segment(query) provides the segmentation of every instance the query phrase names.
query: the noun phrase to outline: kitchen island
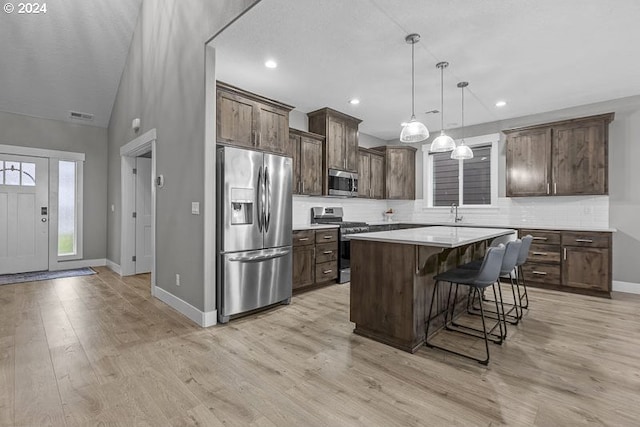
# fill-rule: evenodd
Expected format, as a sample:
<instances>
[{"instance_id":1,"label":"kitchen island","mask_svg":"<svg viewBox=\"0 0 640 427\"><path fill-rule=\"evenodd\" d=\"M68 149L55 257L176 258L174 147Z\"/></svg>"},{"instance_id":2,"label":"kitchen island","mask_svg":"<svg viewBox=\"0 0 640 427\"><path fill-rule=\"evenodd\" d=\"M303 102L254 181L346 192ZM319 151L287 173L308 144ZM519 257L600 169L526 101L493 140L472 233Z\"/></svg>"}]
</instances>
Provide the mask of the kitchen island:
<instances>
[{"instance_id":1,"label":"kitchen island","mask_svg":"<svg viewBox=\"0 0 640 427\"><path fill-rule=\"evenodd\" d=\"M488 244L495 238L509 239L516 231L511 229L471 228L437 226L351 235L351 265L350 320L355 323L354 333L364 336L409 352L414 352L425 342L425 323L434 286L433 276L461 264L482 257ZM435 331L441 319L446 302L448 287L440 285L434 308ZM464 302L466 295L460 295L459 301Z\"/></svg>"}]
</instances>

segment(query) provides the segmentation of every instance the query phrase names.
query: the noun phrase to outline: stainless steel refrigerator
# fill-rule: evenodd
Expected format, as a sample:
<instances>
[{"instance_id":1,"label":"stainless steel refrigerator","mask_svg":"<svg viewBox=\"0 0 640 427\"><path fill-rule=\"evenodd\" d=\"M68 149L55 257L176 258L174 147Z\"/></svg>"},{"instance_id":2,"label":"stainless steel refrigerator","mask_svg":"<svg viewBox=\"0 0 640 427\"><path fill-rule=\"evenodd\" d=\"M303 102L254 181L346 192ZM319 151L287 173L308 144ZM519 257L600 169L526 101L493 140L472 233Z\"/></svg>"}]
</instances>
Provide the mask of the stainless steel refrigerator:
<instances>
[{"instance_id":1,"label":"stainless steel refrigerator","mask_svg":"<svg viewBox=\"0 0 640 427\"><path fill-rule=\"evenodd\" d=\"M218 319L220 323L229 322L229 317L280 302L290 303L292 288L292 158L232 147L217 146L217 299Z\"/></svg>"}]
</instances>

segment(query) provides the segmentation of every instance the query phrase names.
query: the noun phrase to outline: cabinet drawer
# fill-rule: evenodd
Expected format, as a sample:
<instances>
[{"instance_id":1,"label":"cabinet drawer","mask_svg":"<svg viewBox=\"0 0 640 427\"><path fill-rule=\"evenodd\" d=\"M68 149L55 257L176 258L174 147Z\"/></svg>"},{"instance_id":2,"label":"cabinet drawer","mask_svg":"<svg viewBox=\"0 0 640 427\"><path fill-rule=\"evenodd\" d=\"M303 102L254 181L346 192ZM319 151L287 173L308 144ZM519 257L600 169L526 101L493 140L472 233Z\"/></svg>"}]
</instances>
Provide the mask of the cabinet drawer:
<instances>
[{"instance_id":1,"label":"cabinet drawer","mask_svg":"<svg viewBox=\"0 0 640 427\"><path fill-rule=\"evenodd\" d=\"M560 247L556 245L552 245L532 244L529 254L528 261L537 262L559 263L561 256L560 251Z\"/></svg>"},{"instance_id":2,"label":"cabinet drawer","mask_svg":"<svg viewBox=\"0 0 640 427\"><path fill-rule=\"evenodd\" d=\"M337 244L333 243L327 243L325 244L318 244L316 247L316 263L318 264L337 260L338 248Z\"/></svg>"},{"instance_id":3,"label":"cabinet drawer","mask_svg":"<svg viewBox=\"0 0 640 427\"><path fill-rule=\"evenodd\" d=\"M565 246L589 247L608 248L610 245L610 237L609 233L600 233L588 232L584 233L578 232L564 232L562 235L562 245Z\"/></svg>"},{"instance_id":4,"label":"cabinet drawer","mask_svg":"<svg viewBox=\"0 0 640 427\"><path fill-rule=\"evenodd\" d=\"M533 263L526 262L523 266L523 271L524 277L527 282L539 282L551 285L557 285L561 284L561 272L560 265Z\"/></svg>"},{"instance_id":5,"label":"cabinet drawer","mask_svg":"<svg viewBox=\"0 0 640 427\"><path fill-rule=\"evenodd\" d=\"M520 236L521 238L530 234L533 238L533 243L543 244L550 245L556 244L560 244L561 240L561 236L560 232L548 231L533 230L527 229L520 229Z\"/></svg>"},{"instance_id":6,"label":"cabinet drawer","mask_svg":"<svg viewBox=\"0 0 640 427\"><path fill-rule=\"evenodd\" d=\"M315 277L316 283L319 283L327 281L337 279L338 275L337 261L331 261L323 263L319 264L316 264Z\"/></svg>"},{"instance_id":7,"label":"cabinet drawer","mask_svg":"<svg viewBox=\"0 0 640 427\"><path fill-rule=\"evenodd\" d=\"M316 243L323 243L336 242L338 239L338 229L332 229L328 230L317 230L315 238Z\"/></svg>"},{"instance_id":8,"label":"cabinet drawer","mask_svg":"<svg viewBox=\"0 0 640 427\"><path fill-rule=\"evenodd\" d=\"M315 243L315 230L299 230L298 231L294 231L292 236L293 242L293 246L295 247L299 246L312 245Z\"/></svg>"}]
</instances>

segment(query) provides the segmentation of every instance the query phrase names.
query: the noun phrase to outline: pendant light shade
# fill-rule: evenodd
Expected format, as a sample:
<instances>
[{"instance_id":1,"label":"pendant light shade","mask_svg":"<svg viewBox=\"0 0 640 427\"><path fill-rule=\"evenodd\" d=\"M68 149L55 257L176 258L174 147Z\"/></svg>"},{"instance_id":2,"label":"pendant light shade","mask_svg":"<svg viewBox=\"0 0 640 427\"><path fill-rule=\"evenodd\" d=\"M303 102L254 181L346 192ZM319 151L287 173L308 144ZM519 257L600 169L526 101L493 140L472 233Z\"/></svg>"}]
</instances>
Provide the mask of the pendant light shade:
<instances>
[{"instance_id":1,"label":"pendant light shade","mask_svg":"<svg viewBox=\"0 0 640 427\"><path fill-rule=\"evenodd\" d=\"M400 135L400 142L407 143L416 143L425 140L429 137L429 132L425 125L418 121L415 116L415 78L414 67L415 63L414 58L414 53L415 45L420 39L420 35L415 33L406 36L405 41L412 46L412 112L411 119L404 125Z\"/></svg>"},{"instance_id":2,"label":"pendant light shade","mask_svg":"<svg viewBox=\"0 0 640 427\"><path fill-rule=\"evenodd\" d=\"M440 69L441 73L441 131L440 135L432 143L430 149L431 152L446 152L454 150L456 147L455 141L445 133L444 128L444 110L443 81L443 77L444 69L450 64L447 62L440 62L435 66Z\"/></svg>"},{"instance_id":3,"label":"pendant light shade","mask_svg":"<svg viewBox=\"0 0 640 427\"><path fill-rule=\"evenodd\" d=\"M473 152L470 147L465 144L464 139L464 89L468 86L469 82L461 82L456 86L461 89L462 109L461 107L462 115L462 120L461 122L463 135L460 144L453 150L451 155L451 159L461 160L465 160L473 158L474 156Z\"/></svg>"}]
</instances>

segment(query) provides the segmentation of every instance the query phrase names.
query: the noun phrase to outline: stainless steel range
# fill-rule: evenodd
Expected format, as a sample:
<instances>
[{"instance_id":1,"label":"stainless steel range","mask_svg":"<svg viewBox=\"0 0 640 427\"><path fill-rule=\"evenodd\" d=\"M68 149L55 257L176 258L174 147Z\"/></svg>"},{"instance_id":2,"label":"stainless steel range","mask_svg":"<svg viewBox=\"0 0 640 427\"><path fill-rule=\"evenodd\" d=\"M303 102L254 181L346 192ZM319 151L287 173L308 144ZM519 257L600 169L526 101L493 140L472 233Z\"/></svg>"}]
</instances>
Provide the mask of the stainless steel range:
<instances>
[{"instance_id":1,"label":"stainless steel range","mask_svg":"<svg viewBox=\"0 0 640 427\"><path fill-rule=\"evenodd\" d=\"M350 240L349 235L359 233L369 232L369 226L365 222L343 221L343 208L339 207L313 207L311 210L311 224L332 224L339 225L339 283L345 283L350 281Z\"/></svg>"}]
</instances>

